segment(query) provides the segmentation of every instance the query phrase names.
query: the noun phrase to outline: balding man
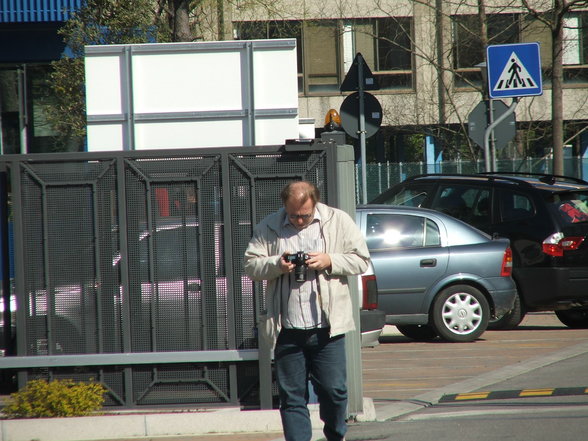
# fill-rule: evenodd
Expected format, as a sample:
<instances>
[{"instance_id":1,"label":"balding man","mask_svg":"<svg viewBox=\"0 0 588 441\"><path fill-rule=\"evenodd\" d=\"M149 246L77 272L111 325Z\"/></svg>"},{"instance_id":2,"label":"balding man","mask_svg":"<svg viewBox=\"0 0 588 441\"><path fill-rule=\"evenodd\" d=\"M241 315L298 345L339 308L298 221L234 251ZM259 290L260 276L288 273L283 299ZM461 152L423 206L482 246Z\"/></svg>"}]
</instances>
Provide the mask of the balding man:
<instances>
[{"instance_id":1,"label":"balding man","mask_svg":"<svg viewBox=\"0 0 588 441\"><path fill-rule=\"evenodd\" d=\"M287 185L281 192L283 207L260 222L257 226L245 253L245 272L253 280L267 280L266 296L267 314L275 346L274 355L283 429L286 441L310 441L312 430L308 407L308 380L312 382L320 407L320 416L324 423L323 431L328 441L342 441L346 433L347 397L345 346L344 335L355 328L347 276L363 273L368 268L369 254L364 238L351 217L346 213L319 202L320 196L315 184L305 181L296 181Z\"/></svg>"}]
</instances>

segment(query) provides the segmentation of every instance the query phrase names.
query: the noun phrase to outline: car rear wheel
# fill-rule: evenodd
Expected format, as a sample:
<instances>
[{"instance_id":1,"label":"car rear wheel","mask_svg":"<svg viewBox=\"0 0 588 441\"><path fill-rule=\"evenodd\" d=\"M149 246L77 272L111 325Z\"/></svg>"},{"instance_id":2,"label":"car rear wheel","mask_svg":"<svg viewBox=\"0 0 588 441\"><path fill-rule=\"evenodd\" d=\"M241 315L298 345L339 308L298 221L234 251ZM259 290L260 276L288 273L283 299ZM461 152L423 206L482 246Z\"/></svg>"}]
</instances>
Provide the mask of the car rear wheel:
<instances>
[{"instance_id":1,"label":"car rear wheel","mask_svg":"<svg viewBox=\"0 0 588 441\"><path fill-rule=\"evenodd\" d=\"M488 329L493 330L508 330L515 329L521 322L525 316L525 312L521 304L521 299L517 293L513 307L509 312L498 318L493 320L491 319L489 320Z\"/></svg>"},{"instance_id":2,"label":"car rear wheel","mask_svg":"<svg viewBox=\"0 0 588 441\"><path fill-rule=\"evenodd\" d=\"M413 339L417 341L429 341L435 339L438 335L436 331L432 327L428 325L396 325L397 329L405 336L409 338Z\"/></svg>"},{"instance_id":3,"label":"car rear wheel","mask_svg":"<svg viewBox=\"0 0 588 441\"><path fill-rule=\"evenodd\" d=\"M571 328L576 329L584 329L588 328L588 309L582 308L573 308L575 309L561 310L556 310L555 313L559 320L565 325Z\"/></svg>"},{"instance_id":4,"label":"car rear wheel","mask_svg":"<svg viewBox=\"0 0 588 441\"><path fill-rule=\"evenodd\" d=\"M447 288L440 292L433 305L432 314L433 325L441 337L446 340L452 342L468 342L476 340L487 328L490 314L490 309L487 301L483 294L475 288L467 285L456 285Z\"/></svg>"}]
</instances>

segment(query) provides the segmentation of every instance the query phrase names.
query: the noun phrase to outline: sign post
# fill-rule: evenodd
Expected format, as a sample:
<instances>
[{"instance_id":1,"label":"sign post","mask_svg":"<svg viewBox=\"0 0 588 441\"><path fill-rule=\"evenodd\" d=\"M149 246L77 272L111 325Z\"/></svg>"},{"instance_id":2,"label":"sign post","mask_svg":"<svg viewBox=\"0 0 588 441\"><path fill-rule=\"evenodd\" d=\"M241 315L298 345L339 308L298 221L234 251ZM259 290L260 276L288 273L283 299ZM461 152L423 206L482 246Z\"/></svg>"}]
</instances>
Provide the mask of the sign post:
<instances>
[{"instance_id":1,"label":"sign post","mask_svg":"<svg viewBox=\"0 0 588 441\"><path fill-rule=\"evenodd\" d=\"M513 102L505 113L488 125L485 131L484 138L485 161L486 171L493 171L495 167L495 160L491 160L489 141L494 128L513 114L517 106L519 97L542 95L542 80L540 50L539 43L526 43L495 45L488 46L486 52L486 61L488 81L489 100L500 98L513 98Z\"/></svg>"},{"instance_id":2,"label":"sign post","mask_svg":"<svg viewBox=\"0 0 588 441\"><path fill-rule=\"evenodd\" d=\"M382 119L382 109L377 99L365 91L368 90L378 90L379 86L377 80L373 75L366 63L361 53L357 53L352 65L349 70L340 88L341 91L357 91L357 93L352 94L347 97L342 104L340 111L342 126L346 133L355 138L359 138L360 142L360 148L362 179L362 203L367 204L366 137L372 136L380 126ZM376 130L366 135L366 105L368 109L367 115L368 125L371 128L375 127Z\"/></svg>"},{"instance_id":3,"label":"sign post","mask_svg":"<svg viewBox=\"0 0 588 441\"><path fill-rule=\"evenodd\" d=\"M516 121L514 113L509 111L509 107L501 100L488 100L486 101L481 101L470 113L468 117L468 134L471 139L482 148L485 147L487 127L492 124L505 113L509 112L507 117L493 128L491 140L493 141L490 145L493 152L505 147L516 136ZM494 165L495 156L493 153L492 158Z\"/></svg>"}]
</instances>

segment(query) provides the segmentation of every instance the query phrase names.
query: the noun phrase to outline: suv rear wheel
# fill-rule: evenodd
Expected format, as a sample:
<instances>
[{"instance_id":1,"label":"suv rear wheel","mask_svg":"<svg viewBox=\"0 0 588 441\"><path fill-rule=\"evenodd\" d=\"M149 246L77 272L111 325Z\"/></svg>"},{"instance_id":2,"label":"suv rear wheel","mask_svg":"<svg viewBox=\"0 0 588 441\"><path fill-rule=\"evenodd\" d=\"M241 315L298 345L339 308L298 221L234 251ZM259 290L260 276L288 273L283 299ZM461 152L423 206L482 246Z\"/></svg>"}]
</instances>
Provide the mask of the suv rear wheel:
<instances>
[{"instance_id":1,"label":"suv rear wheel","mask_svg":"<svg viewBox=\"0 0 588 441\"><path fill-rule=\"evenodd\" d=\"M513 307L509 312L498 318L493 320L491 319L488 325L488 329L493 330L511 330L516 328L522 321L526 314L521 304L521 299L517 293Z\"/></svg>"},{"instance_id":2,"label":"suv rear wheel","mask_svg":"<svg viewBox=\"0 0 588 441\"><path fill-rule=\"evenodd\" d=\"M434 327L442 338L451 342L468 342L476 340L487 328L489 319L490 311L488 302L483 294L477 289L471 286L465 285L456 285L443 289L434 301L432 312L432 319Z\"/></svg>"},{"instance_id":3,"label":"suv rear wheel","mask_svg":"<svg viewBox=\"0 0 588 441\"><path fill-rule=\"evenodd\" d=\"M575 309L563 310L556 310L555 313L559 320L565 325L571 328L576 329L584 329L588 328L588 309L582 308L573 308Z\"/></svg>"}]
</instances>

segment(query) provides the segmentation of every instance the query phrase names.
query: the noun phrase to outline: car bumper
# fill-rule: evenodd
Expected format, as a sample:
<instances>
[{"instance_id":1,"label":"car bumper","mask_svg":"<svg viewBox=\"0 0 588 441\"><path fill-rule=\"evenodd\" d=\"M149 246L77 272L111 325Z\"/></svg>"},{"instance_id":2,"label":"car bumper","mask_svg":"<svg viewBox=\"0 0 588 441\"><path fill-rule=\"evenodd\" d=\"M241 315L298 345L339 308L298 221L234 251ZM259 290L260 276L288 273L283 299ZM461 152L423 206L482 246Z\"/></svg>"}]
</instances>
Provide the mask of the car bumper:
<instances>
[{"instance_id":1,"label":"car bumper","mask_svg":"<svg viewBox=\"0 0 588 441\"><path fill-rule=\"evenodd\" d=\"M494 306L494 316L501 316L512 310L516 298L517 292L515 282L510 278L501 277L499 278L488 279L489 285L492 287L488 289Z\"/></svg>"},{"instance_id":2,"label":"car bumper","mask_svg":"<svg viewBox=\"0 0 588 441\"><path fill-rule=\"evenodd\" d=\"M552 309L556 307L554 306L568 303L573 304L588 304L588 268L584 267L556 268L543 267L539 268L516 268L514 275L517 282L526 306L530 309Z\"/></svg>"},{"instance_id":3,"label":"car bumper","mask_svg":"<svg viewBox=\"0 0 588 441\"><path fill-rule=\"evenodd\" d=\"M379 338L385 325L385 312L381 310L361 310L360 313L361 339L362 343L362 347L372 347L379 344Z\"/></svg>"}]
</instances>

